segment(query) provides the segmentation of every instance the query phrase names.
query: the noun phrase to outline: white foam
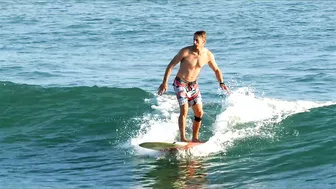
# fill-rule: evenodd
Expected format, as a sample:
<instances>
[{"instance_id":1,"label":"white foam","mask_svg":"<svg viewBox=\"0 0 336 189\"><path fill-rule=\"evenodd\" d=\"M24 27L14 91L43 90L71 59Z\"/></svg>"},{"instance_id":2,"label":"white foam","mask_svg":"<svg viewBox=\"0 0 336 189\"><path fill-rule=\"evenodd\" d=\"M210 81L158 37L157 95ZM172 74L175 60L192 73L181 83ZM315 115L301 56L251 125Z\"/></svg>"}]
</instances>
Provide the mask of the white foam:
<instances>
[{"instance_id":1,"label":"white foam","mask_svg":"<svg viewBox=\"0 0 336 189\"><path fill-rule=\"evenodd\" d=\"M210 154L226 152L236 142L234 141L254 136L271 138L276 134L267 128L280 122L289 116L298 113L308 111L313 108L336 104L331 102L294 101L288 101L264 97L263 96L257 97L250 88L239 88L231 93L222 103L222 111L216 117L215 123L212 125L213 129L213 136L204 144L195 147L187 153L181 152L179 156L191 155L194 156L206 156ZM138 133L134 138L130 139L130 145L135 149L136 153L148 155L156 154L151 150L147 150L138 146L141 142L156 141L173 141L177 139L178 134L178 122L177 124L179 110L175 95L155 96L155 105L151 106L155 110L155 113L143 115L142 119L144 120ZM186 124L190 126L191 122ZM154 103L149 101L147 103Z\"/></svg>"},{"instance_id":2,"label":"white foam","mask_svg":"<svg viewBox=\"0 0 336 189\"><path fill-rule=\"evenodd\" d=\"M295 114L308 111L313 108L331 105L336 103L328 102L296 101L288 101L264 97L256 97L252 90L248 88L240 88L233 92L223 103L223 111L216 116L216 121L214 124L214 135L209 140L210 145L206 148L210 153L221 152L232 146L234 141L254 136L273 138L275 133L266 128L280 122L289 116ZM210 148L209 146L213 146L216 148ZM245 127L240 128L241 124ZM216 149L217 145L220 147Z\"/></svg>"},{"instance_id":3,"label":"white foam","mask_svg":"<svg viewBox=\"0 0 336 189\"><path fill-rule=\"evenodd\" d=\"M155 111L154 113L145 115L140 119L144 120L140 126L140 129L137 135L129 141L131 146L134 148L136 153L142 155L152 155L156 156L157 152L139 147L139 144L143 142L157 141L175 141L178 134L178 105L175 96L167 95L160 96L155 96L155 104L151 106ZM149 103L154 103L147 100L145 101Z\"/></svg>"}]
</instances>

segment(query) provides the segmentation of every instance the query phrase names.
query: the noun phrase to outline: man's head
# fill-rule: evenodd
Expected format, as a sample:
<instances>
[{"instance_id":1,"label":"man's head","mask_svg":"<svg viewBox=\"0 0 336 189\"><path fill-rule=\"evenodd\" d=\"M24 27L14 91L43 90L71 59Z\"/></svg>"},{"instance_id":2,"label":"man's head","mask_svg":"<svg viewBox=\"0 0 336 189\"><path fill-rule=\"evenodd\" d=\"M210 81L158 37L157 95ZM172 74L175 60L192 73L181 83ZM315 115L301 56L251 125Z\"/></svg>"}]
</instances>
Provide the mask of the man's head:
<instances>
[{"instance_id":1,"label":"man's head","mask_svg":"<svg viewBox=\"0 0 336 189\"><path fill-rule=\"evenodd\" d=\"M194 40L194 45L196 48L203 47L205 45L206 41L206 32L202 30L201 31L197 31L194 33L194 37L193 42Z\"/></svg>"}]
</instances>

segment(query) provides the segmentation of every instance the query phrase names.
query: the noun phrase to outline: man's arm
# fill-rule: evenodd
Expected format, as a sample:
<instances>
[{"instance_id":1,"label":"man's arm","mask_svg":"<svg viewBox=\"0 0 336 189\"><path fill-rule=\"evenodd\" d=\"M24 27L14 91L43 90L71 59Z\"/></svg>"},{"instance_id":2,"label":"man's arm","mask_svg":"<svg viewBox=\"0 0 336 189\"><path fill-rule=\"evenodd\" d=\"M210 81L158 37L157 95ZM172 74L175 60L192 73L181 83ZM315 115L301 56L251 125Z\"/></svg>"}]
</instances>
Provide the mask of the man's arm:
<instances>
[{"instance_id":1,"label":"man's arm","mask_svg":"<svg viewBox=\"0 0 336 189\"><path fill-rule=\"evenodd\" d=\"M171 73L174 67L180 62L181 62L184 56L185 52L185 47L178 52L170 62L167 67L165 71L164 77L162 83L159 88L158 93L160 95L161 95L166 92L166 91L168 87L168 80Z\"/></svg>"},{"instance_id":2,"label":"man's arm","mask_svg":"<svg viewBox=\"0 0 336 189\"><path fill-rule=\"evenodd\" d=\"M210 67L215 73L217 79L220 84L220 87L224 90L226 90L229 94L229 90L228 88L224 83L224 81L222 73L220 69L219 69L214 57L213 52L212 54L209 50L209 59L210 59L208 63L208 64Z\"/></svg>"}]
</instances>

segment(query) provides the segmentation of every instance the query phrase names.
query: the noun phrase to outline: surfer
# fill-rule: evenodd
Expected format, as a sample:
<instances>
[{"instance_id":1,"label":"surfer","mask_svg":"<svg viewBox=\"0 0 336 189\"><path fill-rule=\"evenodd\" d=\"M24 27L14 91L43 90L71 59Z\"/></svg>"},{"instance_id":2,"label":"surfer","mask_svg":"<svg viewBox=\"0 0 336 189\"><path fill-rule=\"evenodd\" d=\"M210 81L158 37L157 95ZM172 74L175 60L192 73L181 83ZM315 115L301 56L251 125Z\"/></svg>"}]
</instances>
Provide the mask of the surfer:
<instances>
[{"instance_id":1,"label":"surfer","mask_svg":"<svg viewBox=\"0 0 336 189\"><path fill-rule=\"evenodd\" d=\"M158 90L158 94L161 95L167 91L168 87L168 80L173 68L180 62L180 67L176 76L173 83L174 91L175 91L180 108L180 113L178 121L180 134L180 140L184 142L189 142L186 138L185 133L186 120L189 107L190 105L194 113L193 130L192 138L192 142L200 142L198 138L203 114L202 98L201 95L197 80L202 67L206 64L214 71L217 79L221 88L229 93L229 89L224 83L224 82L221 70L218 67L213 54L211 51L204 47L206 40L206 31L198 31L194 33L193 41L193 45L182 48L169 63L165 71L164 77L161 85Z\"/></svg>"}]
</instances>

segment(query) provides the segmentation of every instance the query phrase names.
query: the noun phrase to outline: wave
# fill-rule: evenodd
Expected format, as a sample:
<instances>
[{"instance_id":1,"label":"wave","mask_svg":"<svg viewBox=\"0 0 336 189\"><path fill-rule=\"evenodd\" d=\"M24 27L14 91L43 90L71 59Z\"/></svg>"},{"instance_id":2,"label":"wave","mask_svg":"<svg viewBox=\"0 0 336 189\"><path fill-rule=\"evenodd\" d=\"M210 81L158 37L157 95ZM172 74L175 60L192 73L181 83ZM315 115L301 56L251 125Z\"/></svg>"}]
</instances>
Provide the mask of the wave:
<instances>
[{"instance_id":1,"label":"wave","mask_svg":"<svg viewBox=\"0 0 336 189\"><path fill-rule=\"evenodd\" d=\"M43 138L50 136L53 138L60 136L70 138L86 135L94 136L107 135L115 141L114 137L121 135L117 131L123 128L132 129L133 125L130 120L151 110L149 105L144 101L153 95L139 88L117 88L99 87L95 86L91 87L55 87L45 88L40 86L34 85L17 84L8 82L0 82L0 101L1 105L0 118L0 128L7 128L7 136L14 138L23 135L27 138L34 136L40 136Z\"/></svg>"},{"instance_id":2,"label":"wave","mask_svg":"<svg viewBox=\"0 0 336 189\"><path fill-rule=\"evenodd\" d=\"M310 114L320 114L326 106L336 111L335 102L301 101L303 100L289 101L260 96L256 96L252 90L245 87L232 91L232 94L220 100L217 105L204 103L204 107L206 115L202 124L200 138L208 141L206 144L198 146L190 150L193 155L198 156L205 156L215 153L226 153L228 149L231 149L242 141L246 141L251 140L257 143L264 140L268 143L279 140L285 135L296 136L300 135L297 129L290 130L288 123L296 124L297 116L302 123L308 120L300 120L302 116L308 115L314 119L315 115ZM151 106L155 112L144 115L140 118L143 120L137 134L126 142L125 146L135 149L135 152L141 155L146 154L158 154L145 149L138 147L138 143L149 141L169 141L178 140L178 125L177 120L179 111L175 96L171 95L155 96L155 104ZM190 137L191 129L192 119L187 119L187 132ZM206 112L213 112L214 110L215 114L211 116ZM248 145L252 145L250 141Z\"/></svg>"},{"instance_id":3,"label":"wave","mask_svg":"<svg viewBox=\"0 0 336 189\"><path fill-rule=\"evenodd\" d=\"M91 86L93 87L53 87L47 88L35 85L26 85L7 82L0 82L0 101L1 105L0 116L0 126L4 132L3 142L27 141L36 140L38 145L44 145L64 143L71 143L80 141L97 143L121 146L141 155L156 154L158 153L138 147L141 142L152 141L167 141L178 140L178 123L179 107L174 94L166 94L161 97L138 88L114 88ZM322 130L331 132L335 122L334 117L336 110L335 102L300 101L302 100L290 101L258 96L251 89L243 87L233 91L230 96L218 96L218 101L204 102L204 108L205 112L199 138L209 142L189 150L193 156L207 156L211 154L226 153L238 153L242 155L256 148L293 137L304 136L308 138L314 138L310 135L317 136ZM191 138L192 112L191 109L187 121L187 136ZM329 138L328 133L323 132L325 139ZM180 156L186 155L181 152Z\"/></svg>"}]
</instances>

